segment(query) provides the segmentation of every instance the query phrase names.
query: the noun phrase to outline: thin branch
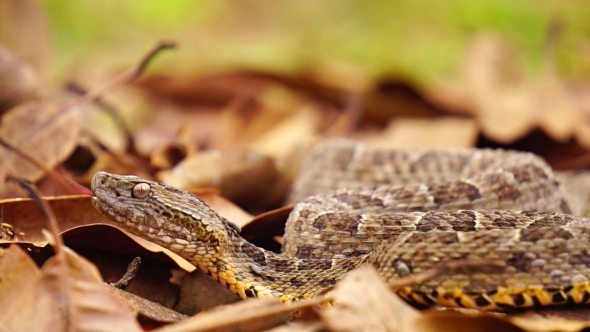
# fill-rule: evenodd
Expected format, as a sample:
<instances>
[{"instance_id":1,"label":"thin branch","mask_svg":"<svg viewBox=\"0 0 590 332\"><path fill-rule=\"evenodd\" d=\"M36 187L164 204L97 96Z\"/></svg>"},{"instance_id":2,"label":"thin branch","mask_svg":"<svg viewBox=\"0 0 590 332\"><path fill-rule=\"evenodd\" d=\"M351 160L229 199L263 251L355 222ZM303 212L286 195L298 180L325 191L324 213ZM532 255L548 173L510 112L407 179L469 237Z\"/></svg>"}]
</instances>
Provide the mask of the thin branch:
<instances>
[{"instance_id":1,"label":"thin branch","mask_svg":"<svg viewBox=\"0 0 590 332\"><path fill-rule=\"evenodd\" d=\"M6 180L16 182L21 188L27 192L29 196L33 201L42 215L48 219L48 227L54 238L56 242L54 248L56 256L60 256L63 248L63 240L60 235L59 227L56 219L50 207L46 201L41 198L41 195L35 186L28 181L23 179L8 175Z\"/></svg>"}]
</instances>

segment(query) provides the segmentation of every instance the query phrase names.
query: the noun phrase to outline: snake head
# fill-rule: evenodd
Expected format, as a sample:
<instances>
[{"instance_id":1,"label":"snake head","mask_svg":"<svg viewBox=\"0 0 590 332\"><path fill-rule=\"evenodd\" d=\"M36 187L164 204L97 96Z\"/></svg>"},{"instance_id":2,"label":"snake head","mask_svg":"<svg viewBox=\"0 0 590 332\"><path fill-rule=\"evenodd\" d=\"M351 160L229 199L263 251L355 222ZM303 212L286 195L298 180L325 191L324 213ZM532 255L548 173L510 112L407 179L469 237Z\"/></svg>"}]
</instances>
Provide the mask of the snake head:
<instances>
[{"instance_id":1,"label":"snake head","mask_svg":"<svg viewBox=\"0 0 590 332\"><path fill-rule=\"evenodd\" d=\"M106 217L116 222L128 231L146 239L163 245L181 250L187 242L196 243L204 247L214 247L227 238L227 231L229 227L226 221L212 210L205 203L188 191L171 187L136 176L111 174L106 172L97 172L93 177L91 183L91 190L97 195L91 198L93 205Z\"/></svg>"}]
</instances>

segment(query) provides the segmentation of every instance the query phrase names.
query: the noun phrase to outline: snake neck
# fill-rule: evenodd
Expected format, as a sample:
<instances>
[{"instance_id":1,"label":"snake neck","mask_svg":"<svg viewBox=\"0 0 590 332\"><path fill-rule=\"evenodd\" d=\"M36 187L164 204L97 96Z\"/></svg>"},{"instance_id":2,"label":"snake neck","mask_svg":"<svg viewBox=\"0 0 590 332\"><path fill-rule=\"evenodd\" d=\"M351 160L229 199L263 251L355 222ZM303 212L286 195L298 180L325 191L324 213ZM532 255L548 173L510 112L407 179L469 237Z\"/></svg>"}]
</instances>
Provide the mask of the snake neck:
<instances>
[{"instance_id":1,"label":"snake neck","mask_svg":"<svg viewBox=\"0 0 590 332\"><path fill-rule=\"evenodd\" d=\"M184 258L227 288L244 299L250 297L279 297L282 301L287 303L307 299L319 294L324 290L334 285L350 272L364 264L368 261L368 257L357 257L341 259L301 259L284 256L253 245L240 236L232 227L228 226L223 234L216 236L214 242L199 245L201 249L190 255L179 253Z\"/></svg>"}]
</instances>

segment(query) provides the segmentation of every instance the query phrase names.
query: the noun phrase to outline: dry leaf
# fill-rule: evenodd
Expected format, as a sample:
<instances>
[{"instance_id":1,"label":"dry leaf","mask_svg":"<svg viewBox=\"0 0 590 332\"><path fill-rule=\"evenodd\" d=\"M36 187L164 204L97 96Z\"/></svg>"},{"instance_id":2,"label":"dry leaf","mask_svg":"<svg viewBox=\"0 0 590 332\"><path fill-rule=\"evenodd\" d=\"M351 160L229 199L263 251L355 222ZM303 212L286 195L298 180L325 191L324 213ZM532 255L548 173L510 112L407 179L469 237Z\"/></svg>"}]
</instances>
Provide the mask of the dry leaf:
<instances>
[{"instance_id":1,"label":"dry leaf","mask_svg":"<svg viewBox=\"0 0 590 332\"><path fill-rule=\"evenodd\" d=\"M234 304L219 307L205 313L202 313L184 321L166 326L154 331L160 332L193 331L214 331L218 332L225 331L262 331L282 324L289 320L294 311L317 305L317 302L309 301L286 306L276 298L264 298L260 299L253 299L242 301Z\"/></svg>"},{"instance_id":2,"label":"dry leaf","mask_svg":"<svg viewBox=\"0 0 590 332\"><path fill-rule=\"evenodd\" d=\"M430 119L412 118L403 118L399 117L391 121L385 131L376 135L373 139L367 140L373 145L379 147L395 149L432 149L470 147L474 146L477 140L478 134L478 129L475 120L470 118L446 117L442 117Z\"/></svg>"},{"instance_id":3,"label":"dry leaf","mask_svg":"<svg viewBox=\"0 0 590 332\"><path fill-rule=\"evenodd\" d=\"M180 295L179 300L174 309L187 315L194 315L204 310L208 310L223 304L227 304L237 302L242 300L237 295L208 276L199 271L195 271L184 275L180 280Z\"/></svg>"},{"instance_id":4,"label":"dry leaf","mask_svg":"<svg viewBox=\"0 0 590 332\"><path fill-rule=\"evenodd\" d=\"M22 104L8 111L3 117L0 126L0 137L14 147L27 154L34 157L48 168L52 168L66 159L75 148L80 129L79 113L76 108L67 109L45 102L41 103L35 102ZM0 179L4 179L7 173L31 181L36 181L43 175L43 171L27 162L11 151L4 148L0 149Z\"/></svg>"},{"instance_id":5,"label":"dry leaf","mask_svg":"<svg viewBox=\"0 0 590 332\"><path fill-rule=\"evenodd\" d=\"M336 286L329 296L335 300L337 305L331 308L318 312L324 325L331 331L358 331L362 330L371 331L421 331L415 328L415 324L421 318L422 314L410 306L390 291L387 286L378 276L375 269L367 266L352 272Z\"/></svg>"},{"instance_id":6,"label":"dry leaf","mask_svg":"<svg viewBox=\"0 0 590 332\"><path fill-rule=\"evenodd\" d=\"M46 219L37 209L34 203L31 199L9 199L0 201L0 212L3 222L10 224L18 232L24 233L24 236L19 236L19 241L36 242L44 246L46 241L41 232L43 228L47 229L47 223ZM95 223L100 223L115 224L103 216L93 207L89 196L83 195L71 196L47 197L44 198L48 203L56 217L61 231L65 231L78 226Z\"/></svg>"},{"instance_id":7,"label":"dry leaf","mask_svg":"<svg viewBox=\"0 0 590 332\"><path fill-rule=\"evenodd\" d=\"M261 198L265 196L272 186L278 175L273 160L256 152L243 150L224 151L220 150L211 150L199 153L184 160L173 169L159 172L157 176L159 181L175 187L188 188L200 188L215 187L221 189L222 195L239 205L255 206L260 204Z\"/></svg>"},{"instance_id":8,"label":"dry leaf","mask_svg":"<svg viewBox=\"0 0 590 332\"><path fill-rule=\"evenodd\" d=\"M66 252L66 261L62 262L54 257L47 261L43 266L40 272L26 254L16 246L11 246L7 254L17 256L0 260L1 268L10 271L21 271L22 275L13 275L13 278L3 278L4 282L17 282L21 279L28 280L27 284L20 287L15 284L9 285L19 290L0 314L0 324L6 329L13 331L57 331L66 329L91 331L111 331L115 330L136 331L141 330L128 310L110 293L105 285L101 283L98 271L90 264L76 255L72 252ZM21 264L27 264L31 267L23 269Z\"/></svg>"},{"instance_id":9,"label":"dry leaf","mask_svg":"<svg viewBox=\"0 0 590 332\"><path fill-rule=\"evenodd\" d=\"M163 323L174 323L188 318L189 317L178 312L165 307L157 303L149 301L136 295L110 286L108 286L111 292L132 311L137 315L141 316L143 322L148 319L159 325Z\"/></svg>"}]
</instances>

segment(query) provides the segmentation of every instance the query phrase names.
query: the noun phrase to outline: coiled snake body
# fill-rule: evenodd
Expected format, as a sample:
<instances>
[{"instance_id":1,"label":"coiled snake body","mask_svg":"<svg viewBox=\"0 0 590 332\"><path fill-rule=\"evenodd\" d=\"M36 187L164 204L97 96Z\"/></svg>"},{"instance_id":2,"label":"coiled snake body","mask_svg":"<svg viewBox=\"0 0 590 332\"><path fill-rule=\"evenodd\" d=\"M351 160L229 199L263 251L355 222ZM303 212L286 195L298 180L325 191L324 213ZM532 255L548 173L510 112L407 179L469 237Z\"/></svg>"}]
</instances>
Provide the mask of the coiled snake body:
<instances>
[{"instance_id":1,"label":"coiled snake body","mask_svg":"<svg viewBox=\"0 0 590 332\"><path fill-rule=\"evenodd\" d=\"M463 259L489 259L504 261L507 267L503 273L482 273L443 275L397 292L411 302L488 310L586 302L590 301L590 220L570 215L550 168L543 160L531 154L503 151L481 150L425 151L385 151L349 141L335 140L318 145L308 159L290 200L295 201L316 193L297 204L287 222L284 253L280 255L254 246L240 237L230 222L221 217L195 196L183 190L139 178L98 172L92 179L93 203L99 211L133 233L168 248L194 264L243 298L250 297L276 296L287 302L310 298L338 282L349 272L364 264L373 264L383 279L387 280L431 269L441 262Z\"/></svg>"}]
</instances>

